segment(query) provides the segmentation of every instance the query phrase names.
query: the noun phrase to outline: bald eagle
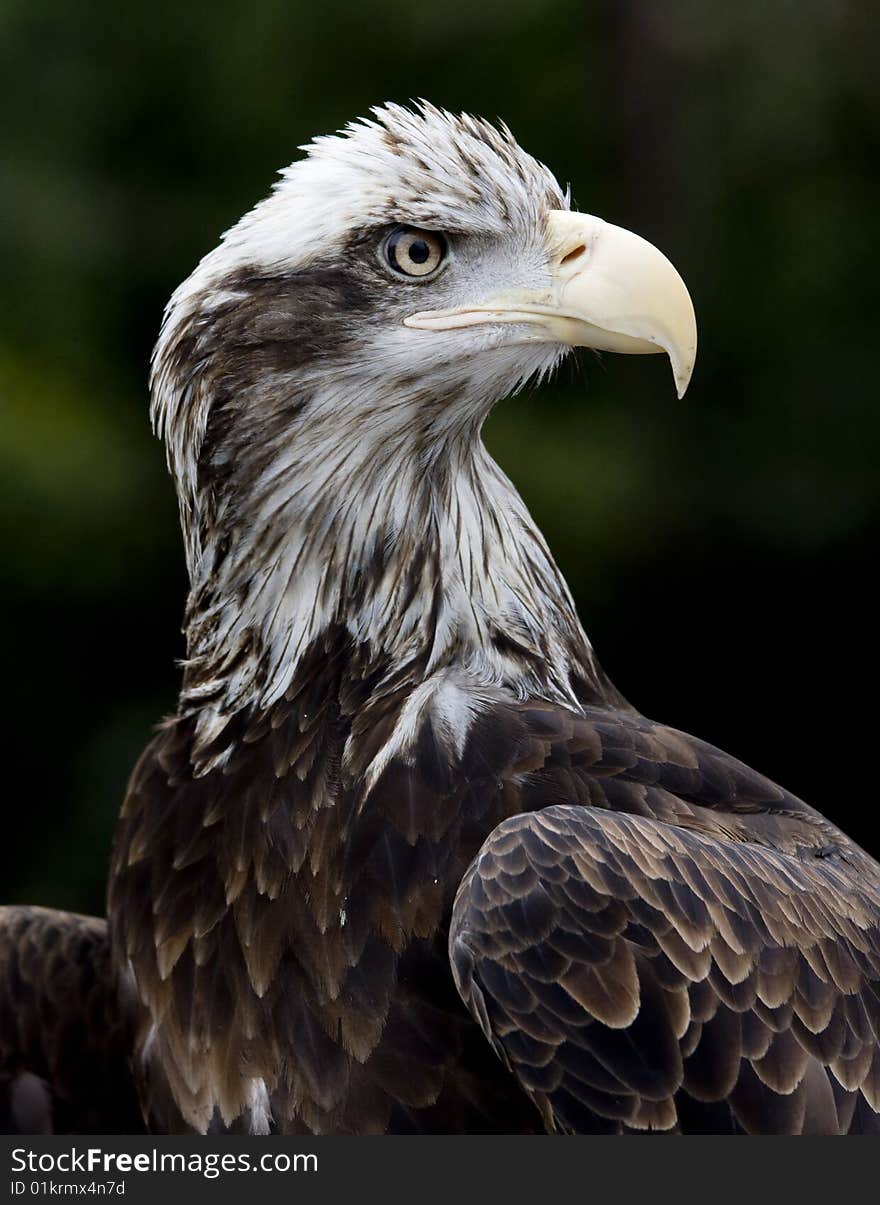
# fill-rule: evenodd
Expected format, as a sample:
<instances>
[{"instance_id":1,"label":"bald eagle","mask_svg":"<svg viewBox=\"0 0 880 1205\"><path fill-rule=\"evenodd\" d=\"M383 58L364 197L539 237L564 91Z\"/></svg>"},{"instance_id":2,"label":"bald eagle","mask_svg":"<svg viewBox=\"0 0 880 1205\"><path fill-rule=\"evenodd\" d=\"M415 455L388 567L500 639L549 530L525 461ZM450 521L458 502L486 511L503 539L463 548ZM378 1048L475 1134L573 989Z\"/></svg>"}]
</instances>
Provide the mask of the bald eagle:
<instances>
[{"instance_id":1,"label":"bald eagle","mask_svg":"<svg viewBox=\"0 0 880 1205\"><path fill-rule=\"evenodd\" d=\"M697 346L693 308L679 274L659 251L632 233L570 209L568 195L503 127L423 106L386 106L334 137L318 138L171 297L152 363L153 412L178 493L190 583L185 619L187 651L179 704L135 766L112 846L107 922L25 907L4 909L0 931L0 1042L4 1107L10 1128L327 1133L627 1132L848 1133L880 1130L880 866L823 816L730 755L640 715L607 680L580 623L570 593L524 503L481 443L481 427L495 401L548 374L573 347L669 355L679 394L687 387Z\"/></svg>"}]
</instances>

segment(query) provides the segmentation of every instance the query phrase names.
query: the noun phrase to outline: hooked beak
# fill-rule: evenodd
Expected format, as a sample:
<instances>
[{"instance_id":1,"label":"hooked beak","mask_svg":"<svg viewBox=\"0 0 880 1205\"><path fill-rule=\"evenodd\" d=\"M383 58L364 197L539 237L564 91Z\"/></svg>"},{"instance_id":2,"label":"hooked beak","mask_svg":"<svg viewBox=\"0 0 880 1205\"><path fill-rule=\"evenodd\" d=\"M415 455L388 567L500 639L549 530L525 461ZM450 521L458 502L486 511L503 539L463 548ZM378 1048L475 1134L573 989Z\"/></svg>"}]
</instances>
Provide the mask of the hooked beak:
<instances>
[{"instance_id":1,"label":"hooked beak","mask_svg":"<svg viewBox=\"0 0 880 1205\"><path fill-rule=\"evenodd\" d=\"M558 210L548 213L547 236L551 280L546 290L508 289L474 306L416 313L405 319L405 325L426 330L450 330L485 324L517 324L526 327L525 339L634 354L665 353L669 356L679 398L685 394L693 369L698 342L694 309L683 280L668 259L654 246L637 235L590 215Z\"/></svg>"}]
</instances>

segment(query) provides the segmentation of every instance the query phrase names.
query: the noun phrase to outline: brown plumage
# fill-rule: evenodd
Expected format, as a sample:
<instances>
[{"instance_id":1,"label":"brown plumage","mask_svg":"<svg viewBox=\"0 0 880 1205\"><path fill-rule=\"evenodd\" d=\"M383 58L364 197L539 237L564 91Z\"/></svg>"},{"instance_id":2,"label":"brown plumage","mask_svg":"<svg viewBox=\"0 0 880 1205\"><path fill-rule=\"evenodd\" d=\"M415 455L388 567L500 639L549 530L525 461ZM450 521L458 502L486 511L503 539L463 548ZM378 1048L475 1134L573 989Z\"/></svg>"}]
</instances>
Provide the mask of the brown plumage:
<instances>
[{"instance_id":1,"label":"brown plumage","mask_svg":"<svg viewBox=\"0 0 880 1205\"><path fill-rule=\"evenodd\" d=\"M154 408L179 494L191 585L186 615L188 651L178 713L164 723L134 770L113 843L106 929L103 922L22 908L0 914L0 1050L11 1128L134 1128L140 1113L153 1130L315 1133L635 1132L880 1133L880 866L817 812L722 751L641 717L607 681L582 630L566 586L521 500L480 443L479 428L494 400L552 367L572 342L633 351L664 347L682 388L694 359L692 313L675 270L634 237L571 213L555 181L502 130L425 107L414 114L391 106L339 139L321 141L174 294L154 358ZM662 296L655 326L586 302L623 250L626 273L613 298L637 287L640 269ZM408 273L401 270L395 247L414 248Z\"/></svg>"},{"instance_id":2,"label":"brown plumage","mask_svg":"<svg viewBox=\"0 0 880 1205\"><path fill-rule=\"evenodd\" d=\"M719 751L643 720L588 712L563 754L566 803L518 816L496 828L463 879L453 913L449 951L461 993L497 1052L541 1110L548 1126L571 1132L646 1130L770 1134L879 1132L880 1094L880 933L875 863L819 815Z\"/></svg>"},{"instance_id":3,"label":"brown plumage","mask_svg":"<svg viewBox=\"0 0 880 1205\"><path fill-rule=\"evenodd\" d=\"M0 914L0 1126L4 1132L52 1133L140 1132L143 1124L129 1065L133 1036L128 1011L120 1005L115 969L111 964L105 921L42 908L1 907Z\"/></svg>"}]
</instances>

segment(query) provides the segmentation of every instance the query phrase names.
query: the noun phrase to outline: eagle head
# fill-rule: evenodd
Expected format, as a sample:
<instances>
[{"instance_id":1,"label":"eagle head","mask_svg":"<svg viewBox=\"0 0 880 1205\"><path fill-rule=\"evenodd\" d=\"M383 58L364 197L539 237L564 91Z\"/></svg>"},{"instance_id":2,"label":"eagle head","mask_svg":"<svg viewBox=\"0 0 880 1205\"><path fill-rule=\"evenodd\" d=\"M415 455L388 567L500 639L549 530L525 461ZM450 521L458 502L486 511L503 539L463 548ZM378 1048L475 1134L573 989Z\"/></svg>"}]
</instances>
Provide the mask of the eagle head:
<instances>
[{"instance_id":1,"label":"eagle head","mask_svg":"<svg viewBox=\"0 0 880 1205\"><path fill-rule=\"evenodd\" d=\"M697 345L693 307L683 282L669 261L646 240L597 218L575 212L549 170L521 149L506 128L423 104L412 110L389 104L334 136L317 138L282 175L271 194L227 232L170 300L152 364L153 413L178 487L190 575L188 696L193 706L229 706L230 676L267 704L287 687L301 652L331 623L344 623L357 643L412 658L420 648L425 670L457 654L493 662L486 674L499 681L505 673L486 652L493 623L505 624L509 647L547 646L526 599L549 594L557 600L561 627L580 633L567 591L522 503L482 446L479 430L493 402L548 372L574 347L669 355L679 394L688 384Z\"/></svg>"}]
</instances>

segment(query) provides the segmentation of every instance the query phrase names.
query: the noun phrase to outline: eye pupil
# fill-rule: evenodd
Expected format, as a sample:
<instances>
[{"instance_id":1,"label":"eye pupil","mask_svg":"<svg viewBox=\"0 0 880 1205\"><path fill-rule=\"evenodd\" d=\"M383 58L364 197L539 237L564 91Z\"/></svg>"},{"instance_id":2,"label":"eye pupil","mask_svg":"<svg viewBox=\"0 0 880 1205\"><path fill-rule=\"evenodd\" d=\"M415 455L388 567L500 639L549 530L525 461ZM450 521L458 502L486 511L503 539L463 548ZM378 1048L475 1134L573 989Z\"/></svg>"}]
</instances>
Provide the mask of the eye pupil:
<instances>
[{"instance_id":1,"label":"eye pupil","mask_svg":"<svg viewBox=\"0 0 880 1205\"><path fill-rule=\"evenodd\" d=\"M411 245L409 249L409 257L415 264L422 264L426 262L430 254L430 249L427 243L422 240L416 240Z\"/></svg>"}]
</instances>

